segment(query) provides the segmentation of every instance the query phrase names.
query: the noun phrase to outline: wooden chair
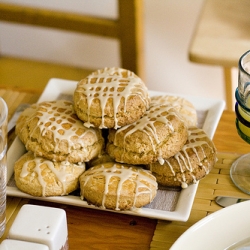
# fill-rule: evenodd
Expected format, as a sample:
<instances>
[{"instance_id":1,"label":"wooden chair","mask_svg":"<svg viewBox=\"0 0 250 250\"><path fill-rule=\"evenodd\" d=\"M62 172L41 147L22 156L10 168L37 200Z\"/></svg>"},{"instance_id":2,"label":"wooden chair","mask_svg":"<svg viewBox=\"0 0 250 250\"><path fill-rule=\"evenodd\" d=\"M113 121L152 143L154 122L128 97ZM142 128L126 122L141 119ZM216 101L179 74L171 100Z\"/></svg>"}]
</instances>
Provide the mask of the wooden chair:
<instances>
[{"instance_id":1,"label":"wooden chair","mask_svg":"<svg viewBox=\"0 0 250 250\"><path fill-rule=\"evenodd\" d=\"M89 16L39 8L22 6L12 4L0 3L0 21L9 22L48 28L54 28L71 32L71 31L103 37L114 38L120 40L120 49L121 67L128 69L134 72L138 75L143 78L143 50L142 46L143 42L142 37L142 10L143 12L142 0L118 0L119 15L117 20ZM0 86L8 86L18 88L35 89L41 92L49 79L55 77L74 80L79 80L83 78L95 69L83 69L70 66L58 65L47 62L41 62L29 60L22 58L12 58L4 55L0 57Z\"/></svg>"},{"instance_id":2,"label":"wooden chair","mask_svg":"<svg viewBox=\"0 0 250 250\"><path fill-rule=\"evenodd\" d=\"M191 43L189 51L189 59L193 62L213 65L222 66L224 71L224 85L225 87L227 110L233 110L234 104L234 90L232 86L232 82L231 69L234 67L238 67L238 62L241 55L250 49L250 20L249 16L250 8L250 0L206 0L199 17Z\"/></svg>"}]
</instances>

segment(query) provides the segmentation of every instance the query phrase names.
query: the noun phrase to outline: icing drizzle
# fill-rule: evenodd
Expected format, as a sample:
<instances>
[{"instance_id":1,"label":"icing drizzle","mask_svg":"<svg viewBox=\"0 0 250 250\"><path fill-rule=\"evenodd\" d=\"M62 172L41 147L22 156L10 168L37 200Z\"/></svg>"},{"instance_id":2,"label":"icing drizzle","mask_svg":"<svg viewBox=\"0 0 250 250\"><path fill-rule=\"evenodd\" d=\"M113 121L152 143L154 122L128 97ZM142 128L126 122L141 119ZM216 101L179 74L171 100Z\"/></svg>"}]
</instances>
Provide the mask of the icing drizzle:
<instances>
[{"instance_id":1,"label":"icing drizzle","mask_svg":"<svg viewBox=\"0 0 250 250\"><path fill-rule=\"evenodd\" d=\"M84 123L85 127L89 127L93 126L90 121L90 108L92 103L94 99L99 99L101 107L101 112L102 120L101 124L98 128L107 128L104 124L105 111L104 111L108 100L112 97L113 103L113 107L114 111L113 116L115 123L115 129L119 128L117 116L118 109L122 97L125 101L124 108L124 112L126 112L127 104L128 97L135 95L140 97L147 109L149 108L149 104L148 91L145 85L140 78L130 71L119 68L103 68L105 69L98 70L90 75L82 81L79 82L76 91L84 94L87 98L88 109L87 112L88 117L88 121Z\"/></svg>"},{"instance_id":2,"label":"icing drizzle","mask_svg":"<svg viewBox=\"0 0 250 250\"><path fill-rule=\"evenodd\" d=\"M161 96L153 96L151 99L152 105L157 104L164 104L173 106L176 110L178 112L181 114L189 126L196 126L197 124L197 115L196 110L192 103L191 103L187 100L184 98L179 96L163 95Z\"/></svg>"},{"instance_id":3,"label":"icing drizzle","mask_svg":"<svg viewBox=\"0 0 250 250\"><path fill-rule=\"evenodd\" d=\"M186 178L186 172L188 171L191 176L192 176L193 182L193 183L197 183L197 180L195 174L193 174L194 168L191 162L190 163L190 158L188 152L190 148L194 153L198 161L198 165L204 169L206 175L207 174L208 174L210 170L210 166L206 166L203 162L203 160L207 158L206 157L203 147L205 145L207 145L210 149L212 153L215 153L215 149L212 142L207 137L203 130L196 127L191 126L188 130L189 135L186 143L180 151L172 157L178 163L179 169L178 171L175 171L173 166L171 164L170 157L169 159L165 159L165 164L167 164L172 172L173 176L176 176L175 179L177 181L181 182L182 188L186 188L188 186ZM177 172L181 174L179 178L177 179ZM202 157L199 156L198 150L202 153ZM152 171L152 165L151 163L150 168Z\"/></svg>"},{"instance_id":4,"label":"icing drizzle","mask_svg":"<svg viewBox=\"0 0 250 250\"><path fill-rule=\"evenodd\" d=\"M61 141L65 141L68 143L67 150L68 155L72 149L78 149L80 145L84 151L86 141L81 139L88 133L93 133L95 140L99 140L98 139L95 129L88 128L84 127L82 122L78 119L74 111L72 102L63 100L56 100L58 101L44 102L40 103L24 111L22 115L28 117L27 122L33 119L38 118L37 124L34 128L30 133L29 137L32 138L33 133L39 128L41 137L45 136L49 131L53 133L53 139L55 143L55 146L53 150L54 153L60 152L59 143ZM33 112L29 110L33 108Z\"/></svg>"},{"instance_id":5,"label":"icing drizzle","mask_svg":"<svg viewBox=\"0 0 250 250\"><path fill-rule=\"evenodd\" d=\"M147 135L150 141L154 153L158 155L158 162L162 165L164 162L162 155L162 152L160 147L159 146L157 150L157 147L161 142L157 133L157 130L155 126L155 123L160 122L164 124L169 129L170 133L174 133L175 130L169 118L169 116L175 116L179 118L178 114L177 113L173 108L172 106L168 105L154 105L150 107L150 109L146 111L143 117L136 122L132 124L127 125L117 130L115 135L114 144L116 146L118 146L117 140L118 136L118 134L127 129L130 128L126 134L124 135L123 144L123 154L122 158L124 157L126 142L127 137L137 131L141 131Z\"/></svg>"},{"instance_id":6,"label":"icing drizzle","mask_svg":"<svg viewBox=\"0 0 250 250\"><path fill-rule=\"evenodd\" d=\"M92 176L98 176L102 175L105 179L105 184L102 201L102 208L106 208L105 205L106 197L109 193L109 185L112 185L111 182L112 177L118 177L119 181L116 191L116 205L115 210L120 210L119 205L120 196L122 195L124 182L128 180L135 182L136 186L135 191L134 202L132 208L134 208L138 197L143 194L148 194L150 198L150 202L154 199L152 189L150 186L155 187L154 189L157 189L157 183L155 177L152 175L149 176L149 171L142 169L138 167L119 164L114 163L109 167L105 164L95 166L87 170L81 177L81 182L83 182L85 187ZM84 188L81 189L82 200L84 196ZM149 185L146 185L145 182L149 183Z\"/></svg>"},{"instance_id":7,"label":"icing drizzle","mask_svg":"<svg viewBox=\"0 0 250 250\"><path fill-rule=\"evenodd\" d=\"M85 163L78 164L74 164L74 166L73 171L67 171L67 167L71 165L68 161L58 162L59 166L60 167L56 168L53 162L41 157L36 157L36 158L25 162L22 168L20 175L20 177L24 178L30 174L31 172L31 176L36 174L39 182L42 188L42 196L46 196L46 190L47 184L45 180L44 179L42 172L43 170L42 165L45 165L44 164L52 171L56 178L62 185L63 190L62 195L66 195L67 193L66 186L69 179L75 178L74 175L74 168L78 168L82 169L82 173L85 169ZM29 166L30 162L35 164L35 166L30 173Z\"/></svg>"}]
</instances>

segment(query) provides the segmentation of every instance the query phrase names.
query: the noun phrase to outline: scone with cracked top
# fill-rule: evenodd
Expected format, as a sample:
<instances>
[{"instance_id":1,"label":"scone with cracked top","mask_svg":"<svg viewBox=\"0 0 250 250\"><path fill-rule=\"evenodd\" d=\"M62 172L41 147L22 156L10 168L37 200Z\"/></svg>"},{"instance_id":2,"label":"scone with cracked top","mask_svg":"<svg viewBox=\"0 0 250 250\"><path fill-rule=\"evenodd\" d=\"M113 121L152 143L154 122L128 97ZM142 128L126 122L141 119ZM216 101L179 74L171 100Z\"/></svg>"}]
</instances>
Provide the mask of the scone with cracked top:
<instances>
[{"instance_id":1,"label":"scone with cracked top","mask_svg":"<svg viewBox=\"0 0 250 250\"><path fill-rule=\"evenodd\" d=\"M80 81L77 85L74 94L74 103L76 112L78 116L84 123L86 127L111 128L118 128L134 122L140 118L145 112L149 108L150 100L148 93L148 90L143 81L136 75L132 72L128 70L120 68L106 68L102 69L99 69Z\"/></svg>"},{"instance_id":2,"label":"scone with cracked top","mask_svg":"<svg viewBox=\"0 0 250 250\"><path fill-rule=\"evenodd\" d=\"M168 158L174 155L182 148L186 141L188 136L187 128L185 124L181 119L175 109L167 105L152 105L149 110L145 112L144 116L140 119L132 124L123 127L116 130L110 130L108 138L108 142L106 146L106 150L113 159L118 162L137 165L152 163L158 161L163 164L163 159Z\"/></svg>"},{"instance_id":3,"label":"scone with cracked top","mask_svg":"<svg viewBox=\"0 0 250 250\"><path fill-rule=\"evenodd\" d=\"M196 109L195 109L194 105L185 98L184 97L168 95L162 95L158 96L155 96L151 97L151 105L159 105L157 104L169 105L173 106L176 110L183 118L187 126L197 126L197 121L198 121Z\"/></svg>"},{"instance_id":4,"label":"scone with cracked top","mask_svg":"<svg viewBox=\"0 0 250 250\"><path fill-rule=\"evenodd\" d=\"M139 167L123 164L113 162L109 162L93 166L84 172L79 179L82 199L85 199L89 203L99 207L114 210L127 210L135 208L139 208L151 202L156 195L158 185L154 177L149 171Z\"/></svg>"},{"instance_id":5,"label":"scone with cracked top","mask_svg":"<svg viewBox=\"0 0 250 250\"><path fill-rule=\"evenodd\" d=\"M193 126L189 127L189 133L188 140L179 152L172 157L165 159L163 165L156 162L148 165L147 168L152 171L152 173L156 178L159 185L171 187L180 187L185 188L189 185L195 183L206 176L211 170L216 163L217 159L216 149L212 141L211 141L203 130Z\"/></svg>"},{"instance_id":6,"label":"scone with cracked top","mask_svg":"<svg viewBox=\"0 0 250 250\"><path fill-rule=\"evenodd\" d=\"M77 164L66 162L59 162L51 161L47 159L40 157L35 157L33 153L29 151L20 158L15 164L14 169L14 173L16 185L20 190L33 196L42 197L55 196L59 196L66 195L74 191L79 188L79 177L85 170L85 163Z\"/></svg>"},{"instance_id":7,"label":"scone with cracked top","mask_svg":"<svg viewBox=\"0 0 250 250\"><path fill-rule=\"evenodd\" d=\"M87 162L100 154L104 146L104 140L100 130L96 128L88 128L84 126L81 120L79 120L75 113L72 102L64 100L58 100L54 101L47 101L32 105L23 112L16 123L16 133L24 144L27 150L33 151L36 156L40 156L55 161L68 161L72 163L83 162Z\"/></svg>"}]
</instances>

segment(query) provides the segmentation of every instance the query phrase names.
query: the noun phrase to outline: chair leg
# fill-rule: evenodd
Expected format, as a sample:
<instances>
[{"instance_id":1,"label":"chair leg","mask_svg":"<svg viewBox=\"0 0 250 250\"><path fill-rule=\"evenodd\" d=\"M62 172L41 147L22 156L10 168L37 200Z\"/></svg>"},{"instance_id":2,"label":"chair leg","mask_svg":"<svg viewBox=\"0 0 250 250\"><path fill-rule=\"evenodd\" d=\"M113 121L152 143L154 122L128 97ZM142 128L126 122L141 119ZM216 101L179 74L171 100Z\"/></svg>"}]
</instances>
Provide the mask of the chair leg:
<instances>
[{"instance_id":1,"label":"chair leg","mask_svg":"<svg viewBox=\"0 0 250 250\"><path fill-rule=\"evenodd\" d=\"M119 0L119 27L121 43L120 42L121 56L122 60L121 65L122 67L132 71L136 74L143 79L144 77L144 65L143 67L144 60L143 55L144 57L143 38L143 0Z\"/></svg>"},{"instance_id":2,"label":"chair leg","mask_svg":"<svg viewBox=\"0 0 250 250\"><path fill-rule=\"evenodd\" d=\"M224 81L225 85L226 101L226 106L227 110L233 111L234 110L233 105L233 96L232 81L231 68L227 67L225 67L224 70Z\"/></svg>"}]
</instances>

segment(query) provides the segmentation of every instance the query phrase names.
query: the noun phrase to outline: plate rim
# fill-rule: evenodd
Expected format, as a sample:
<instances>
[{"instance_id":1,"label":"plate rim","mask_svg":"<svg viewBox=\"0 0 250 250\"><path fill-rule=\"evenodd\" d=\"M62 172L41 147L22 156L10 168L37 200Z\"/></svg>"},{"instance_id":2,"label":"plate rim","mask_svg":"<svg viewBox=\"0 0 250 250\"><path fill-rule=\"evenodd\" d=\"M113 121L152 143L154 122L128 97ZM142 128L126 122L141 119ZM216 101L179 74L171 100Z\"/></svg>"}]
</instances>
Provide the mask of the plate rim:
<instances>
[{"instance_id":1,"label":"plate rim","mask_svg":"<svg viewBox=\"0 0 250 250\"><path fill-rule=\"evenodd\" d=\"M140 208L141 212L135 211L120 211L104 210L110 212L117 212L125 214L132 214L138 216L146 217L154 219L170 220L175 221L187 221L189 217L199 182L196 184L192 184L187 188L181 190L176 207L174 211L166 211L154 209L146 208ZM225 102L223 100L206 98L195 97L178 94L169 93L160 91L149 90L150 95L172 95L184 97L188 100L196 99L197 101L196 105L194 105L197 109L197 104L201 99L207 101L203 102L207 105L211 105L206 118L203 128L205 125L207 135L212 139L218 124L220 118L225 106ZM74 92L74 88L78 82L76 81L57 78L51 78L48 82L43 92L37 102L48 101L52 100L52 95L55 100L54 95L62 93L67 94ZM24 193L20 191L16 188L7 186L7 195L11 196L15 196L25 198L44 200L59 203L74 205L82 207L94 208L88 205L84 205L82 200L79 199L79 202L71 202L71 196L59 197L34 197L30 195ZM8 157L8 154L12 155L13 147L18 143L23 143L16 137L12 144L7 153L8 169L10 164L13 167L7 172L13 171L11 175L8 173L7 178L8 182L13 173L14 161L12 157ZM214 117L213 112L216 112L215 122L210 120ZM101 209L100 207L95 209ZM206 122L207 118L209 120Z\"/></svg>"},{"instance_id":2,"label":"plate rim","mask_svg":"<svg viewBox=\"0 0 250 250\"><path fill-rule=\"evenodd\" d=\"M213 223L217 220L221 218L222 215L225 220L225 228L224 230L229 228L233 230L237 230L239 231L236 225L230 227L226 221L227 215L231 222L234 217L233 221L239 221L239 218L244 216L242 212L236 214L237 210L249 212L250 206L250 201L245 201L240 203L234 204L216 211L203 218L194 224L185 231L173 244L170 248L170 250L178 250L185 245L185 249L196 250L202 249L206 249L208 241L202 245L200 244L196 246L193 245L188 247L187 243L192 244L190 241L190 235L197 232L197 230L204 229L209 223ZM227 235L224 237L219 236L219 239L224 240L219 242L217 238L213 235L219 235L218 230L213 230L214 234L208 234L214 240L208 242L215 244L220 244L220 246L216 245L209 245L210 249L215 247L219 247L219 249L226 249L231 246L237 242L235 239L238 235L232 238ZM244 237L243 233L241 228L241 237L239 237L238 242L245 239L250 237L249 234L249 230L245 230L248 237ZM249 227L250 217L250 213L246 213L249 215L247 220L245 218L241 221L245 222L247 221L248 229ZM203 240L199 238L199 244Z\"/></svg>"}]
</instances>

